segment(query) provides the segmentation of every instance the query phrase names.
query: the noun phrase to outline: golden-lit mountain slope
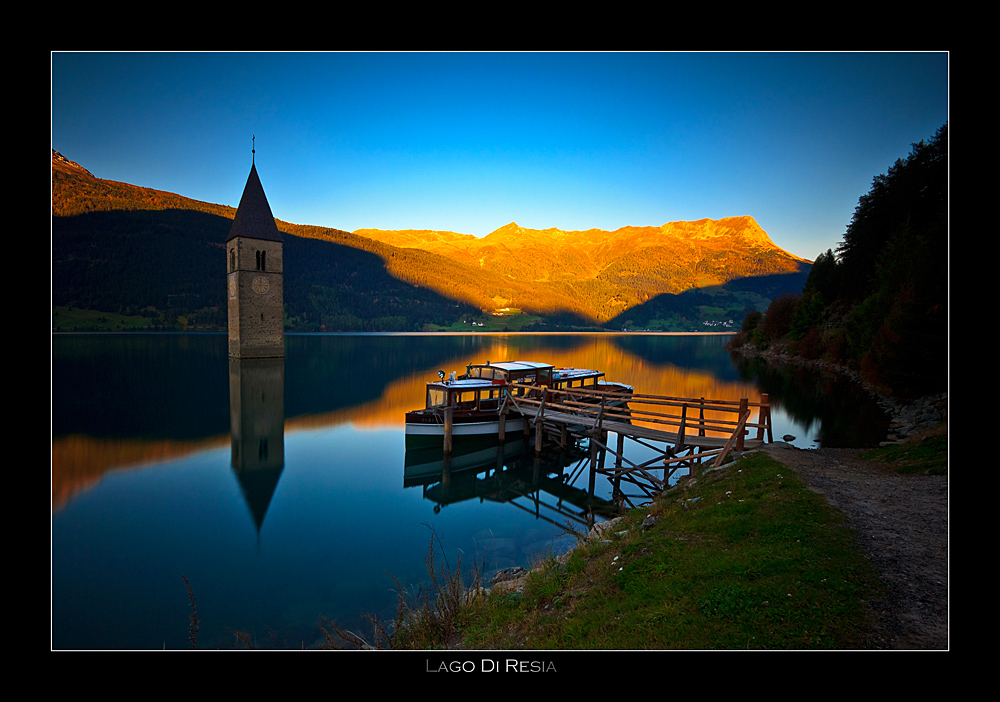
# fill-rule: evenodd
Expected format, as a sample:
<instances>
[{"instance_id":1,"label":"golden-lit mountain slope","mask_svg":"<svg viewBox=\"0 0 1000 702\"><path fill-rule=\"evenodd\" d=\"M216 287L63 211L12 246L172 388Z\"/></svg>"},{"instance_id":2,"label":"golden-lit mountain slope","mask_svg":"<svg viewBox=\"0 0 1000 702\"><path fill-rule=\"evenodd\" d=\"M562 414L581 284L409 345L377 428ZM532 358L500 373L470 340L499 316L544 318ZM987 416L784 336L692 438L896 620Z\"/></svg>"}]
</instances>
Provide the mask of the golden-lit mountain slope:
<instances>
[{"instance_id":1,"label":"golden-lit mountain slope","mask_svg":"<svg viewBox=\"0 0 1000 702\"><path fill-rule=\"evenodd\" d=\"M497 306L536 307L545 312L560 307L603 322L625 309L662 293L676 294L690 289L725 283L736 278L798 272L807 262L777 247L751 216L689 222L671 222L658 227L624 227L611 232L597 229L574 231L525 229L512 222L481 238L449 232L419 230L389 231L362 229L353 233L397 247L429 251L470 267L470 283L476 269L497 275L510 282L510 300L500 294ZM523 298L525 285L534 291L530 300ZM565 299L576 300L576 306ZM557 306L556 298L564 298Z\"/></svg>"},{"instance_id":2,"label":"golden-lit mountain slope","mask_svg":"<svg viewBox=\"0 0 1000 702\"><path fill-rule=\"evenodd\" d=\"M307 322L328 329L364 329L369 318L389 315L390 330L419 329L431 318L446 326L468 314L459 306L464 302L485 312L514 307L530 314L558 318L557 325L605 324L628 310L660 298L743 278L793 273L801 276L810 264L777 247L751 216L647 226L575 231L526 229L512 222L481 238L449 231L361 229L351 232L275 220L280 231L288 234L286 262L297 262L296 252L301 250L302 262L287 281L286 312L294 324ZM99 310L162 308L161 298L177 306L179 284L193 311L219 307L224 287L205 285L235 208L203 202L170 193L97 178L53 149L52 174L54 301ZM117 271L137 271L136 262L143 256L155 262L183 243L190 253L194 240L199 248L190 268L191 281L182 281L173 270L169 278L150 262L140 281L108 280ZM719 314L741 317L744 302L730 301ZM386 298L396 302L392 310L365 303ZM317 248L297 243L307 240L327 242ZM386 273L405 285L385 284ZM424 300L428 291L439 297Z\"/></svg>"}]
</instances>

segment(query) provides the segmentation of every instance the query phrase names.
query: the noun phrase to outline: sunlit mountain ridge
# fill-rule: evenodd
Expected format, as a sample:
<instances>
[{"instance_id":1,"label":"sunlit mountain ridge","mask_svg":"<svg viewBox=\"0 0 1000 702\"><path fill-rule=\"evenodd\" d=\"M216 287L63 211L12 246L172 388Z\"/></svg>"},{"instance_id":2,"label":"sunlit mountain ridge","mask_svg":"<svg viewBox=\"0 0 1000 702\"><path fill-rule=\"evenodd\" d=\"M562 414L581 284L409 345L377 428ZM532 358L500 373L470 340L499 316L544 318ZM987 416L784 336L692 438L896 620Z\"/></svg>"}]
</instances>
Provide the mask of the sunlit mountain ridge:
<instances>
[{"instance_id":1,"label":"sunlit mountain ridge","mask_svg":"<svg viewBox=\"0 0 1000 702\"><path fill-rule=\"evenodd\" d=\"M657 227L626 226L613 231L600 230L566 231L555 228L540 230L522 228L513 221L481 238L447 231L358 229L354 234L402 248L420 249L526 281L581 280L600 277L602 273L625 266L629 256L637 252L650 259L650 271L654 259L669 255L676 271L704 269L715 284L725 283L734 276L716 264L703 265L708 261L729 255L754 259L751 265L755 276L799 271L799 263L812 263L787 252L775 245L751 215L716 220L704 219L692 222L670 222ZM660 292L679 292L686 287L680 279L676 284L664 283Z\"/></svg>"},{"instance_id":2,"label":"sunlit mountain ridge","mask_svg":"<svg viewBox=\"0 0 1000 702\"><path fill-rule=\"evenodd\" d=\"M575 231L526 229L512 222L481 238L456 233L421 230L390 231L369 229L356 230L354 234L397 248L425 251L443 257L463 267L467 285L495 291L488 297L496 308L517 307L543 314L564 311L606 326L611 319L660 295L677 295L689 291L719 286L744 278L787 275L804 277L812 263L777 247L752 216L741 216L643 227L629 226L613 231L594 229ZM729 314L741 320L744 309ZM730 299L721 308L733 305Z\"/></svg>"},{"instance_id":3,"label":"sunlit mountain ridge","mask_svg":"<svg viewBox=\"0 0 1000 702\"><path fill-rule=\"evenodd\" d=\"M354 232L275 220L285 236L286 331L403 331L453 328L474 317L513 309L542 318L538 331L559 327L643 327L674 331L694 331L728 319L736 328L748 310L765 308L772 297L787 291L799 292L812 263L778 248L751 215L605 230L526 229L512 222L481 238L451 231L358 229ZM159 316L154 326L186 329L192 317L205 328L225 328L224 275L224 243L235 209L149 188L97 178L53 149L52 184L53 242L53 305L121 314ZM182 250L186 266L166 266L163 262L175 260Z\"/></svg>"}]
</instances>

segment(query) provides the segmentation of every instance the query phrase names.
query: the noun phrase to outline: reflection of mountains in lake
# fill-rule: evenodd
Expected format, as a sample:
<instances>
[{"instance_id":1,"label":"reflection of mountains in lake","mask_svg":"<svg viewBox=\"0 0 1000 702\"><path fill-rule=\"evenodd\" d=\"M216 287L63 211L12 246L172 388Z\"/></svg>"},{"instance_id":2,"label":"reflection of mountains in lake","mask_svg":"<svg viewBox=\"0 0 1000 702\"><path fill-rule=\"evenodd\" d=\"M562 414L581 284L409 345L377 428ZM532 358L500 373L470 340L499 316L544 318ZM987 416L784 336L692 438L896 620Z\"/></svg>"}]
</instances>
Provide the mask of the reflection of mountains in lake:
<instances>
[{"instance_id":1,"label":"reflection of mountains in lake","mask_svg":"<svg viewBox=\"0 0 1000 702\"><path fill-rule=\"evenodd\" d=\"M721 346L727 337L699 336L571 335L289 335L286 339L285 379L283 400L286 429L343 424L402 427L404 412L423 405L425 382L435 378L437 369L462 372L469 361L524 359L603 370L609 379L630 383L639 391L667 395L737 399L755 391L751 383L729 381L734 373ZM53 336L53 497L58 504L116 467L142 465L226 445L230 431L227 340L224 334L95 334Z\"/></svg>"},{"instance_id":2,"label":"reflection of mountains in lake","mask_svg":"<svg viewBox=\"0 0 1000 702\"><path fill-rule=\"evenodd\" d=\"M424 406L425 382L437 378L437 370L464 372L466 363L505 360L535 360L563 366L604 370L608 379L632 384L639 393L721 399L755 398L758 392L750 375L741 380L722 346L728 336L669 336L596 334L532 335L287 335L284 374L283 410L285 430L350 424L367 427L403 427L405 411ZM52 473L54 503L59 504L115 468L147 464L227 445L231 431L226 334L96 334L53 336L53 418Z\"/></svg>"},{"instance_id":3,"label":"reflection of mountains in lake","mask_svg":"<svg viewBox=\"0 0 1000 702\"><path fill-rule=\"evenodd\" d=\"M52 429L54 437L72 434L84 434L92 437L162 439L189 441L229 434L227 354L226 335L122 334L93 334L89 335L55 335L52 340Z\"/></svg>"},{"instance_id":4,"label":"reflection of mountains in lake","mask_svg":"<svg viewBox=\"0 0 1000 702\"><path fill-rule=\"evenodd\" d=\"M225 334L106 334L96 335L58 335L53 338L53 435L83 434L100 437L137 437L179 440L214 437L229 432L227 367L228 353ZM336 411L378 399L395 378L439 365L442 359L461 354L467 347L474 359L476 345L466 337L442 337L429 344L414 344L411 336L294 335L286 338L285 415L291 417Z\"/></svg>"},{"instance_id":5,"label":"reflection of mountains in lake","mask_svg":"<svg viewBox=\"0 0 1000 702\"><path fill-rule=\"evenodd\" d=\"M749 384L739 380L726 354L718 352L726 337L682 336L556 335L457 335L453 336L291 335L286 338L284 416L294 419L334 413L333 422L370 419L376 415L382 423L401 424L403 412L423 405L423 383L434 378L438 369L462 371L467 363L489 360L537 360L561 366L589 367L604 371L609 379L633 384L637 391L668 395L739 398ZM119 335L58 335L53 338L53 437L80 434L96 437L183 441L206 439L229 433L226 335L123 334Z\"/></svg>"},{"instance_id":6,"label":"reflection of mountains in lake","mask_svg":"<svg viewBox=\"0 0 1000 702\"><path fill-rule=\"evenodd\" d=\"M471 500L509 503L534 512L537 517L562 526L567 518L589 527L593 525L595 516L610 517L618 512L613 502L594 496L593 487L589 487L586 466L589 462L589 452L572 445L562 450L548 449L539 455L534 452L534 439L517 438L501 444L494 438L456 442L452 456L445 455L440 448L426 448L406 451L403 487L421 486L424 498L434 503L435 513L451 504ZM587 489L575 486L579 481L588 485Z\"/></svg>"},{"instance_id":7,"label":"reflection of mountains in lake","mask_svg":"<svg viewBox=\"0 0 1000 702\"><path fill-rule=\"evenodd\" d=\"M741 380L727 355L719 353L719 348L732 337L728 336L650 336L632 334L612 336L613 343L629 354L648 363L662 364L666 363L690 371L698 371L709 374L716 379L736 383Z\"/></svg>"}]
</instances>

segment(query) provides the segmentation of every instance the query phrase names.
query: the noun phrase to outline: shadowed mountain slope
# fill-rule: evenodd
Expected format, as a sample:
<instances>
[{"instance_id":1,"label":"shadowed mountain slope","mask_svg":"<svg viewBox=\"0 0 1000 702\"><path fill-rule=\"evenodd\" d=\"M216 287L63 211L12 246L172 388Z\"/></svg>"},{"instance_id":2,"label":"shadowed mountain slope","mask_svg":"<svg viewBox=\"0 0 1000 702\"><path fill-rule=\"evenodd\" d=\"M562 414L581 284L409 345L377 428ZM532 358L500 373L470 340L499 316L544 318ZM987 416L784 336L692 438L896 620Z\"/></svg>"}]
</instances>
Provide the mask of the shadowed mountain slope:
<instances>
[{"instance_id":1,"label":"shadowed mountain slope","mask_svg":"<svg viewBox=\"0 0 1000 702\"><path fill-rule=\"evenodd\" d=\"M662 297L754 277L807 274L810 264L776 247L751 216L602 231L530 230L511 223L481 238L458 233L423 230L387 231L364 229L354 232L275 221L285 238L286 329L397 331L445 326L475 315L511 307L565 324L597 324L617 328L627 312ZM170 318L196 312L218 326L225 323L224 241L236 209L160 191L97 178L53 149L52 184L53 230L53 301L55 306L69 305L121 314L154 313ZM725 317L764 304L754 293L706 307ZM639 317L657 317L656 309ZM678 323L693 323L686 315Z\"/></svg>"}]
</instances>

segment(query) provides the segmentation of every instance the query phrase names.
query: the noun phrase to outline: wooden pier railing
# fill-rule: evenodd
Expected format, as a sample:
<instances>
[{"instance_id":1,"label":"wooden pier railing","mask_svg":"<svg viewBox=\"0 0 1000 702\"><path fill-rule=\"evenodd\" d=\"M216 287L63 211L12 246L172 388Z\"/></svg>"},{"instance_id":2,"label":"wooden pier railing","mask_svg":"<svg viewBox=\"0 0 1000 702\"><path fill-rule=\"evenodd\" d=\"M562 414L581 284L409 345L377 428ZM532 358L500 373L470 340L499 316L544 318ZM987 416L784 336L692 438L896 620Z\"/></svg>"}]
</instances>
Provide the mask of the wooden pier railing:
<instances>
[{"instance_id":1,"label":"wooden pier railing","mask_svg":"<svg viewBox=\"0 0 1000 702\"><path fill-rule=\"evenodd\" d=\"M674 469L714 457L716 466L721 464L731 450L742 451L772 441L770 408L766 394L756 403L746 398L736 401L620 393L579 388L553 390L543 386L510 384L504 411L516 412L529 419L536 431L535 451L540 451L546 431L564 446L569 436L589 439L593 453L598 449L603 449L615 456L615 474L640 473L662 486ZM626 437L653 450L657 453L653 459L637 464L625 457L623 449ZM655 462L665 470L661 480L647 473ZM608 432L617 433L617 451L606 445ZM756 421L750 422L754 409L758 411ZM747 438L753 429L756 436ZM663 449L652 444L664 444Z\"/></svg>"}]
</instances>

